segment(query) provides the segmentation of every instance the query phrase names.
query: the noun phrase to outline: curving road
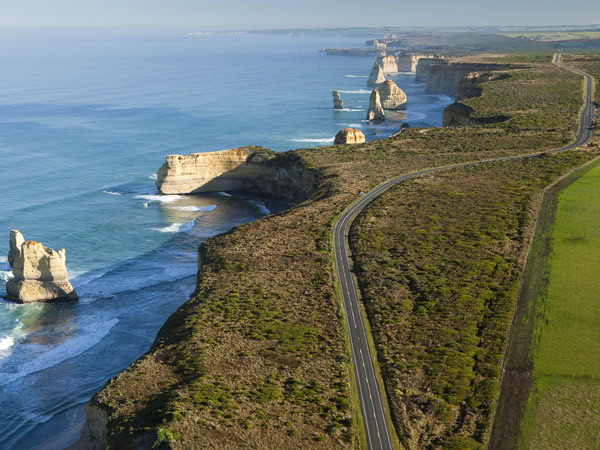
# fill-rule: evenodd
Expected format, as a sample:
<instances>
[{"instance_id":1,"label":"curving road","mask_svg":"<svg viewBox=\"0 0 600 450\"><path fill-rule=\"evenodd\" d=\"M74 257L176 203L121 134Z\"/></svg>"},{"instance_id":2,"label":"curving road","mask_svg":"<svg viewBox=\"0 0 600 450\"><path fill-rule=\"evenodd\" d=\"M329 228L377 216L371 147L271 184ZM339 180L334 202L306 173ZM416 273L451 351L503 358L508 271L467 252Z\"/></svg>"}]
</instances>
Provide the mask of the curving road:
<instances>
[{"instance_id":1,"label":"curving road","mask_svg":"<svg viewBox=\"0 0 600 450\"><path fill-rule=\"evenodd\" d=\"M560 55L556 54L552 61L560 67L585 77L586 81L586 89L585 106L581 113L579 127L575 141L566 147L532 154L497 158L432 168L395 177L363 195L340 216L333 229L334 251L337 268L337 275L342 295L342 302L346 317L362 417L366 433L367 449L372 450L385 450L393 448L383 405L383 395L380 391L375 372L357 292L356 284L351 270L350 255L347 238L350 226L358 214L377 197L398 183L427 174L463 167L480 165L486 163L530 158L546 153L559 153L583 145L592 137L593 132L591 128L594 118L594 105L592 101L592 77L584 72L563 65L560 61Z\"/></svg>"}]
</instances>

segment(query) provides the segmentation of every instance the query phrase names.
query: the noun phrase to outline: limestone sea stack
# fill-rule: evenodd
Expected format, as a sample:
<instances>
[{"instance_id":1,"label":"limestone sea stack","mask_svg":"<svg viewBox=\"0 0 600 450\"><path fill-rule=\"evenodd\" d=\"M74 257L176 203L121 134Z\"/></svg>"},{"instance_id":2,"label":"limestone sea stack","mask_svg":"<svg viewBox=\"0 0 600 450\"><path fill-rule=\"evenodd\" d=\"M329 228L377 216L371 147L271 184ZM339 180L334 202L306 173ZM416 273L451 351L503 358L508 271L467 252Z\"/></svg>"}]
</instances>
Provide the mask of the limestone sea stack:
<instances>
[{"instance_id":1,"label":"limestone sea stack","mask_svg":"<svg viewBox=\"0 0 600 450\"><path fill-rule=\"evenodd\" d=\"M385 78L383 70L381 66L377 61L373 66L372 71L368 80L367 84L372 87L377 86L384 82Z\"/></svg>"},{"instance_id":2,"label":"limestone sea stack","mask_svg":"<svg viewBox=\"0 0 600 450\"><path fill-rule=\"evenodd\" d=\"M385 115L384 110L382 106L380 98L380 94L378 90L374 89L371 93L370 97L369 106L367 114L367 120L372 121L385 121Z\"/></svg>"},{"instance_id":3,"label":"limestone sea stack","mask_svg":"<svg viewBox=\"0 0 600 450\"><path fill-rule=\"evenodd\" d=\"M334 140L334 145L355 144L360 144L365 142L365 136L360 130L352 128L346 128L337 133Z\"/></svg>"},{"instance_id":4,"label":"limestone sea stack","mask_svg":"<svg viewBox=\"0 0 600 450\"><path fill-rule=\"evenodd\" d=\"M394 110L406 110L407 97L403 90L397 86L395 82L391 80L387 80L382 83L378 89L380 96L381 104L383 109Z\"/></svg>"},{"instance_id":5,"label":"limestone sea stack","mask_svg":"<svg viewBox=\"0 0 600 450\"><path fill-rule=\"evenodd\" d=\"M69 281L66 266L66 253L64 248L58 251L49 248L38 242L32 241L25 241L23 235L17 230L11 230L10 235L10 247L8 258L14 277L6 282L6 288L9 299L23 303L54 301L73 301L78 299L77 295Z\"/></svg>"},{"instance_id":6,"label":"limestone sea stack","mask_svg":"<svg viewBox=\"0 0 600 450\"><path fill-rule=\"evenodd\" d=\"M338 91L336 90L332 90L333 101L334 109L344 109L344 105L340 95Z\"/></svg>"}]
</instances>

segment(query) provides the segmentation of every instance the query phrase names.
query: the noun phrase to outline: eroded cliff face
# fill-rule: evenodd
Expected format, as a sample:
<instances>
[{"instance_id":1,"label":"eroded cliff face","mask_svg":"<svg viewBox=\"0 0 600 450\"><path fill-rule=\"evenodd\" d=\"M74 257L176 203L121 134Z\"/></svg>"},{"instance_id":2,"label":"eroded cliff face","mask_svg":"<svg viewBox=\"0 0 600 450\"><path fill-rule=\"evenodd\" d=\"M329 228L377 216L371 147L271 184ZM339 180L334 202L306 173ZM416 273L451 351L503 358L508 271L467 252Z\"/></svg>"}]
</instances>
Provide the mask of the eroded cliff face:
<instances>
[{"instance_id":1,"label":"eroded cliff face","mask_svg":"<svg viewBox=\"0 0 600 450\"><path fill-rule=\"evenodd\" d=\"M422 83L427 81L428 73L429 66L440 63L444 61L442 58L432 57L431 58L427 57L428 58L421 58L419 59L415 69L415 82Z\"/></svg>"},{"instance_id":2,"label":"eroded cliff face","mask_svg":"<svg viewBox=\"0 0 600 450\"><path fill-rule=\"evenodd\" d=\"M481 84L501 79L508 75L500 73L490 73L470 72L462 77L459 81L455 96L457 101L445 108L443 112L443 126L463 126L499 122L509 118L505 116L497 116L474 119L472 115L474 111L470 106L460 102L462 100L480 96L482 92Z\"/></svg>"},{"instance_id":3,"label":"eroded cliff face","mask_svg":"<svg viewBox=\"0 0 600 450\"><path fill-rule=\"evenodd\" d=\"M486 72L496 70L501 70L510 67L509 65L493 64L463 63L452 63L442 62L440 63L433 63L427 67L426 88L426 92L437 93L441 93L453 96L456 94L462 78L472 72Z\"/></svg>"},{"instance_id":4,"label":"eroded cliff face","mask_svg":"<svg viewBox=\"0 0 600 450\"><path fill-rule=\"evenodd\" d=\"M419 61L424 58L433 58L433 55L425 54L417 54L407 53L409 54L391 55L387 55L378 57L375 63L381 67L384 74L403 72L416 72L417 66Z\"/></svg>"},{"instance_id":5,"label":"eroded cliff face","mask_svg":"<svg viewBox=\"0 0 600 450\"><path fill-rule=\"evenodd\" d=\"M313 190L315 178L314 173L293 159L264 148L250 146L221 151L201 153L193 153L186 156L180 155L168 155L165 162L157 172L157 188L161 194L192 194L206 192L233 191L243 190L286 199L293 201L301 201L308 197Z\"/></svg>"}]
</instances>

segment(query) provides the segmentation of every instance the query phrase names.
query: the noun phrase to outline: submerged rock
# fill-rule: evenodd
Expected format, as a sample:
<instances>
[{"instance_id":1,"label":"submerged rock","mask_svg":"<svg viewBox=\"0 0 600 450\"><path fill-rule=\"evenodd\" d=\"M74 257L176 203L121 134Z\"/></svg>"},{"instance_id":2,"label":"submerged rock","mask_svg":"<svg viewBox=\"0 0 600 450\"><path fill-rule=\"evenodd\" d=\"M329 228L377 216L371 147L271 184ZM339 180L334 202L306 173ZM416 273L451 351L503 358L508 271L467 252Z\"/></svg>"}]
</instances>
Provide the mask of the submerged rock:
<instances>
[{"instance_id":1,"label":"submerged rock","mask_svg":"<svg viewBox=\"0 0 600 450\"><path fill-rule=\"evenodd\" d=\"M360 130L352 128L346 128L337 133L335 137L334 142L335 145L354 144L360 144L365 142L365 136Z\"/></svg>"},{"instance_id":2,"label":"submerged rock","mask_svg":"<svg viewBox=\"0 0 600 450\"><path fill-rule=\"evenodd\" d=\"M367 114L367 120L372 121L385 121L385 114L381 103L379 90L374 89L370 96L369 106Z\"/></svg>"},{"instance_id":3,"label":"submerged rock","mask_svg":"<svg viewBox=\"0 0 600 450\"><path fill-rule=\"evenodd\" d=\"M344 105L340 95L338 91L336 90L332 90L333 101L334 109L344 109Z\"/></svg>"},{"instance_id":4,"label":"submerged rock","mask_svg":"<svg viewBox=\"0 0 600 450\"><path fill-rule=\"evenodd\" d=\"M401 88L399 88L395 82L390 80L386 80L388 81L383 82L378 89L380 96L380 98L383 109L394 110L402 110L406 109L407 96Z\"/></svg>"},{"instance_id":5,"label":"submerged rock","mask_svg":"<svg viewBox=\"0 0 600 450\"><path fill-rule=\"evenodd\" d=\"M25 241L21 233L17 230L11 230L10 235L10 247L8 258L14 277L6 283L6 288L9 299L24 303L33 302L40 302L56 300L64 300L69 301L79 299L69 281L66 266L66 255L65 248L57 251L47 247L36 241Z\"/></svg>"},{"instance_id":6,"label":"submerged rock","mask_svg":"<svg viewBox=\"0 0 600 450\"><path fill-rule=\"evenodd\" d=\"M373 68L367 83L370 86L377 86L385 81L384 71L383 70L380 64L376 61L373 66Z\"/></svg>"}]
</instances>

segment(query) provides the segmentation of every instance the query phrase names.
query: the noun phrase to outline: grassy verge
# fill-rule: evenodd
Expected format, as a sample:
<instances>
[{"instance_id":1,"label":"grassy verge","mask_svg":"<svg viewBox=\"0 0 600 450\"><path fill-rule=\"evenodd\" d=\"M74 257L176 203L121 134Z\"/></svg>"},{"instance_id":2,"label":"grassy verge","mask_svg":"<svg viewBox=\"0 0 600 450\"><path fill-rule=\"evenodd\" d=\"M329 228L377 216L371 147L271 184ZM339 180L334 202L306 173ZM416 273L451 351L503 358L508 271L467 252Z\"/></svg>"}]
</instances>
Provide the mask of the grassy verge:
<instances>
[{"instance_id":1,"label":"grassy verge","mask_svg":"<svg viewBox=\"0 0 600 450\"><path fill-rule=\"evenodd\" d=\"M533 369L534 385L523 419L523 431L519 448L593 448L600 439L600 361L598 357L600 345L596 335L600 325L600 307L596 299L599 288L598 275L600 268L600 236L596 227L600 220L600 206L596 200L600 192L600 162L592 166L576 181L560 193L552 237L552 251L549 260L549 280L546 293L539 298L536 310L534 333Z\"/></svg>"}]
</instances>

